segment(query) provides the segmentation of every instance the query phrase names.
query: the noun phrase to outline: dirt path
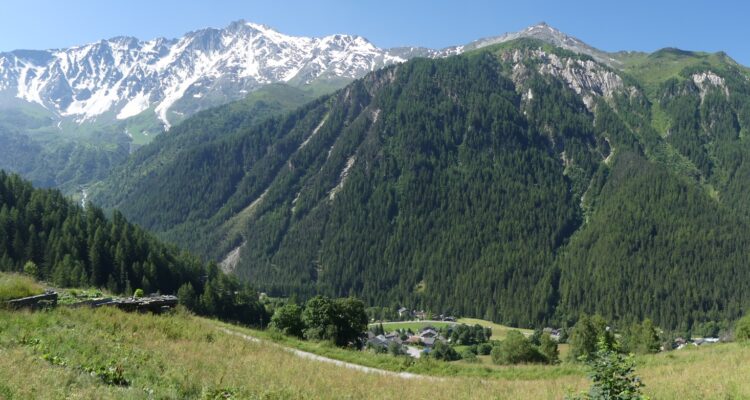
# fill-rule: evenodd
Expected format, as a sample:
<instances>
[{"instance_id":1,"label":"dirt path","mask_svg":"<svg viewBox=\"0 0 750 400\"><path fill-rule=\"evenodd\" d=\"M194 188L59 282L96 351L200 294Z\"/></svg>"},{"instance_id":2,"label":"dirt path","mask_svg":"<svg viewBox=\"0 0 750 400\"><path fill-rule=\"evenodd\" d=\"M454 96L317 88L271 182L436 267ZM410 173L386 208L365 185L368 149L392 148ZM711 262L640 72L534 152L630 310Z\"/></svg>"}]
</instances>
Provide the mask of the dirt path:
<instances>
[{"instance_id":1,"label":"dirt path","mask_svg":"<svg viewBox=\"0 0 750 400\"><path fill-rule=\"evenodd\" d=\"M367 373L377 374L396 377L404 379L414 379L441 380L441 378L416 374L405 372L396 372L375 368L360 365L348 362L338 360L322 356L312 353L279 345L271 342L224 328L219 328L225 333L242 338L245 340L256 343L262 343L268 345L275 346L293 354L298 357L336 365L342 367Z\"/></svg>"}]
</instances>

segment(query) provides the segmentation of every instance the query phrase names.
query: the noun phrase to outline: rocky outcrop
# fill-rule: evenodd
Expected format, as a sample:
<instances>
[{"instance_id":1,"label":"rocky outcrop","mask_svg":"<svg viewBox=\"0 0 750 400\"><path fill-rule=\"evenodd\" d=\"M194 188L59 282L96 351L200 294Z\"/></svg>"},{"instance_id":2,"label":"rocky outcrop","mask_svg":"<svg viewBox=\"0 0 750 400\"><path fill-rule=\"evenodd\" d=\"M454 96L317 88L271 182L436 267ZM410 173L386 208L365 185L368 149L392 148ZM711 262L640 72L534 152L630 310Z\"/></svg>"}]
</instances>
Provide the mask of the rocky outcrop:
<instances>
[{"instance_id":1,"label":"rocky outcrop","mask_svg":"<svg viewBox=\"0 0 750 400\"><path fill-rule=\"evenodd\" d=\"M242 247L244 243L235 248L227 254L225 258L219 263L219 266L223 272L229 274L234 272L240 259L240 254Z\"/></svg>"},{"instance_id":2,"label":"rocky outcrop","mask_svg":"<svg viewBox=\"0 0 750 400\"><path fill-rule=\"evenodd\" d=\"M537 70L540 74L560 79L571 89L581 96L588 109L592 111L597 97L611 97L616 91L621 90L625 86L621 77L611 69L590 59L583 59L572 57L563 57L539 49L531 50L524 50L516 49L511 52L504 53L502 60L513 63L512 78L517 85L522 86L524 81L531 73L530 69L532 65L538 65ZM524 100L533 98L533 93L529 90L524 92L522 96ZM538 61L533 63L529 63L525 61Z\"/></svg>"},{"instance_id":3,"label":"rocky outcrop","mask_svg":"<svg viewBox=\"0 0 750 400\"><path fill-rule=\"evenodd\" d=\"M53 291L48 291L43 294L21 298L11 300L7 301L8 307L12 309L28 308L33 309L38 309L57 306L58 294Z\"/></svg>"},{"instance_id":4,"label":"rocky outcrop","mask_svg":"<svg viewBox=\"0 0 750 400\"><path fill-rule=\"evenodd\" d=\"M595 97L611 97L615 92L623 87L623 82L619 75L591 60L584 60L568 58L561 58L554 54L547 54L540 51L540 58L545 61L539 67L539 72L548 75L562 79L570 88L580 95L589 110L593 108Z\"/></svg>"},{"instance_id":5,"label":"rocky outcrop","mask_svg":"<svg viewBox=\"0 0 750 400\"><path fill-rule=\"evenodd\" d=\"M691 78L694 83L698 87L701 99L702 101L706 94L710 89L714 87L718 88L723 91L726 96L729 97L729 92L724 79L711 71L705 71L705 72L693 74Z\"/></svg>"},{"instance_id":6,"label":"rocky outcrop","mask_svg":"<svg viewBox=\"0 0 750 400\"><path fill-rule=\"evenodd\" d=\"M171 295L152 295L145 297L123 297L90 299L70 305L72 307L89 307L93 308L106 307L115 307L124 311L131 312L137 311L144 312L161 313L172 309L178 305L178 297Z\"/></svg>"}]
</instances>

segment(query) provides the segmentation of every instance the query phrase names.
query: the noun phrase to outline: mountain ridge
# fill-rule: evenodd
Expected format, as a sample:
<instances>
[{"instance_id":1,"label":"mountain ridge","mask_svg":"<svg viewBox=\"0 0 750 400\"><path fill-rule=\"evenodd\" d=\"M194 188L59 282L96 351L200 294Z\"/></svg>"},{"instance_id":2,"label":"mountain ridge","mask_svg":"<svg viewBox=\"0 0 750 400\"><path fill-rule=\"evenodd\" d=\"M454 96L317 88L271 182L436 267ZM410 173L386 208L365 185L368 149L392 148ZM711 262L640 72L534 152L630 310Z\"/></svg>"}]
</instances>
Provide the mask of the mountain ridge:
<instances>
[{"instance_id":1,"label":"mountain ridge","mask_svg":"<svg viewBox=\"0 0 750 400\"><path fill-rule=\"evenodd\" d=\"M405 60L387 54L362 37L347 35L331 35L320 38L309 38L284 35L264 25L238 21L223 29L208 28L190 32L177 39L160 38L144 41L130 37L120 36L71 48L42 51L16 51L0 54L0 92L16 90L15 97L38 104L63 118L70 117L79 123L94 119L107 112L116 112L115 119L122 120L138 114L153 106L160 121L168 128L170 124L169 109L185 96L199 97L221 89L222 80L234 81L232 86L239 96L263 84L296 80L306 84L328 73L345 78L354 78L379 66ZM214 85L203 92L200 87Z\"/></svg>"},{"instance_id":2,"label":"mountain ridge","mask_svg":"<svg viewBox=\"0 0 750 400\"><path fill-rule=\"evenodd\" d=\"M477 40L468 44L440 49L413 47L379 48L359 35L330 35L320 38L297 37L283 34L265 25L238 20L223 28L206 28L192 31L179 38L142 40L128 36L119 36L66 49L40 50L16 50L0 54L0 144L0 167L23 174L37 185L58 187L70 194L98 181L140 147L150 142L168 128L200 111L241 99L270 84L285 84L304 91L311 97L329 93L380 67L418 57L442 58L518 40L535 40L576 53L583 54L618 71L646 70L649 75L658 65L647 53L603 52L544 23L533 25L519 31ZM697 64L704 53L691 53ZM724 56L713 56L719 63ZM749 69L742 67L746 77Z\"/></svg>"},{"instance_id":3,"label":"mountain ridge","mask_svg":"<svg viewBox=\"0 0 750 400\"><path fill-rule=\"evenodd\" d=\"M37 50L15 50L0 54L0 93L38 105L51 112L54 120L71 120L78 124L102 119L116 121L126 120L152 108L160 123L167 129L177 120L198 110L241 98L243 94L269 83L312 84L315 80L355 79L375 69L415 57L440 58L523 37L537 38L566 49L590 55L599 61L612 65L620 63L606 53L543 23L530 26L521 31L476 40L468 44L437 49L414 47L379 48L362 36L344 34L310 37L286 35L266 25L239 20L223 28L205 28L192 31L178 38L170 39L162 37L144 40L129 36L119 36L61 49Z\"/></svg>"}]
</instances>

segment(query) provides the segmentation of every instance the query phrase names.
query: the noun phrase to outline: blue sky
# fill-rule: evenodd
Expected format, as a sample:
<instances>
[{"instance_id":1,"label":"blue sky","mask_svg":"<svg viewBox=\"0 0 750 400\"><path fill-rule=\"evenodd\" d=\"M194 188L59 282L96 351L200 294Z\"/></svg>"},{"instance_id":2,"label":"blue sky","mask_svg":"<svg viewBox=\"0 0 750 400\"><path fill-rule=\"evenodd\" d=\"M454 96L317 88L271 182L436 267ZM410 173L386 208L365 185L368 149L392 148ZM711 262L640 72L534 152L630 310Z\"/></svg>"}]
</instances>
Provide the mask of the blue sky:
<instances>
[{"instance_id":1,"label":"blue sky","mask_svg":"<svg viewBox=\"0 0 750 400\"><path fill-rule=\"evenodd\" d=\"M529 25L543 21L594 46L607 51L628 50L650 51L669 46L692 50L716 51L723 50L742 64L750 66L750 2L741 0L729 1L606 1L552 1L414 0L343 1L323 0L292 1L274 0L259 1L222 0L202 1L176 0L64 0L6 0L0 6L0 51L65 47L120 35L125 35L148 39L161 36L171 38L202 27L223 27L238 19L267 24L284 33L311 36L341 33L359 34L382 47L414 45L438 48L465 43L478 38L519 30Z\"/></svg>"}]
</instances>

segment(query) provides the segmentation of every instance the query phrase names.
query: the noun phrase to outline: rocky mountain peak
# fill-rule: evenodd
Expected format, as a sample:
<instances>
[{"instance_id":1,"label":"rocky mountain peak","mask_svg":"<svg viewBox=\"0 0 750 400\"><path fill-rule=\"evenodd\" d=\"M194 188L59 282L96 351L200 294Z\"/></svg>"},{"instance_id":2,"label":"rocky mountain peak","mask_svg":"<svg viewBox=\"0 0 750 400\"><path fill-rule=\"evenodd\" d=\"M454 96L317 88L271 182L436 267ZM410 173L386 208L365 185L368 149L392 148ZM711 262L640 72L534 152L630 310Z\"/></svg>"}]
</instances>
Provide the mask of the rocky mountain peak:
<instances>
[{"instance_id":1,"label":"rocky mountain peak","mask_svg":"<svg viewBox=\"0 0 750 400\"><path fill-rule=\"evenodd\" d=\"M589 45L577 38L569 35L551 26L545 22L540 22L516 32L513 32L494 37L480 39L465 46L465 50L469 50L519 39L526 38L541 40L554 46L578 53L587 55L593 58L597 61L612 66L617 66L618 62L607 53Z\"/></svg>"}]
</instances>

